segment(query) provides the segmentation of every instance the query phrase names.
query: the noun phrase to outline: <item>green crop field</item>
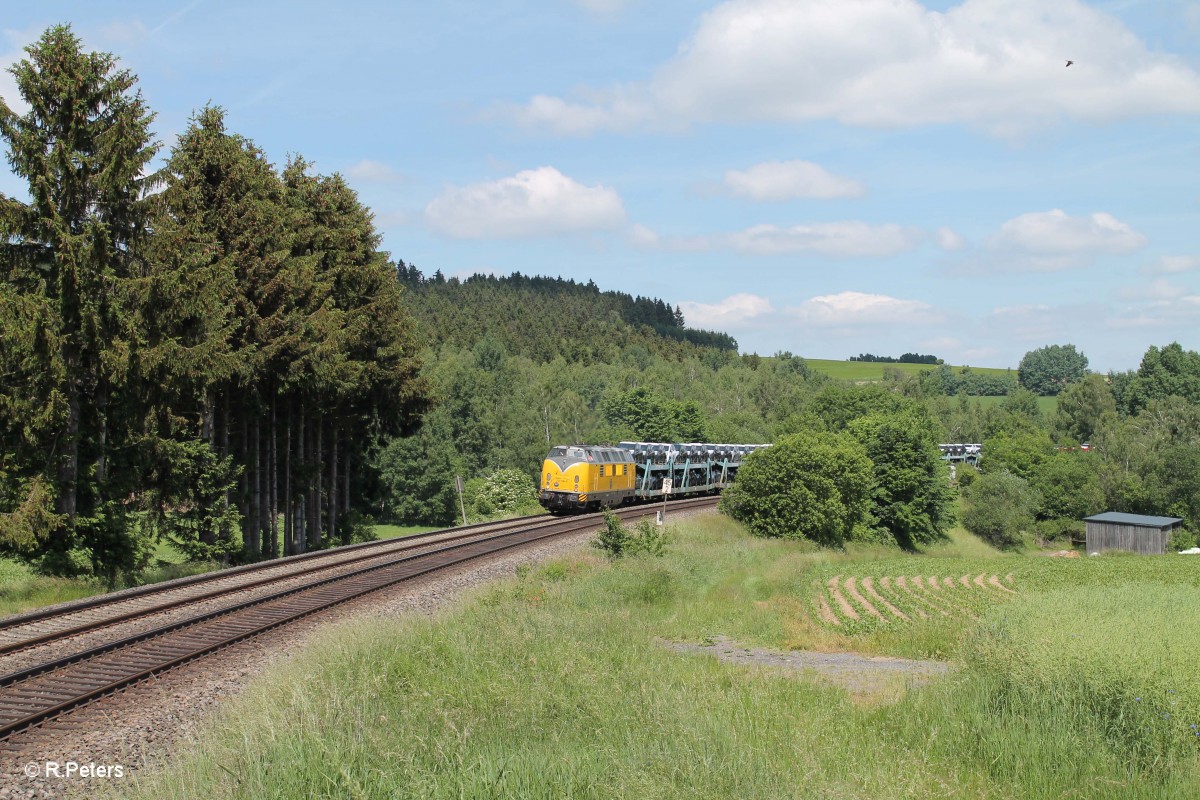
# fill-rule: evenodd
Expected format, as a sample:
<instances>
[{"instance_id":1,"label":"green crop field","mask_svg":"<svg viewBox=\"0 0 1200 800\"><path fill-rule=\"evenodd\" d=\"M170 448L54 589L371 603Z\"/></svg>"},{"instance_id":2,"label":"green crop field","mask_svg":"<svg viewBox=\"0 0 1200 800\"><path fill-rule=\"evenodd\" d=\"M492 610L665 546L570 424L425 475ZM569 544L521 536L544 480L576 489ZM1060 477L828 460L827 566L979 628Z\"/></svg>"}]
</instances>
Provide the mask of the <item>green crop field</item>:
<instances>
[{"instance_id":1,"label":"green crop field","mask_svg":"<svg viewBox=\"0 0 1200 800\"><path fill-rule=\"evenodd\" d=\"M813 369L834 378L856 382L874 382L884 380L884 369L893 368L909 375L936 368L934 365L901 363L858 362L814 359L805 359L806 363ZM1007 369L995 368L970 367L971 371L986 374L1003 375L1016 371ZM964 367L952 366L951 369L957 372Z\"/></svg>"}]
</instances>

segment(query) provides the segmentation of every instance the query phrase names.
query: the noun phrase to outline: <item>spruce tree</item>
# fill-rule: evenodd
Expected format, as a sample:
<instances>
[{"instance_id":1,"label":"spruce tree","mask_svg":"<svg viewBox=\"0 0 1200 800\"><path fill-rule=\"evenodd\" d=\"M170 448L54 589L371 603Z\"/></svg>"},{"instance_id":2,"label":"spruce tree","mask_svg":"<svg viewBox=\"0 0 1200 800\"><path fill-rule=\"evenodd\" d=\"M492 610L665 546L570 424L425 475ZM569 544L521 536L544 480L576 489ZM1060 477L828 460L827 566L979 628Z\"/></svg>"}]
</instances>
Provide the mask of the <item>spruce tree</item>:
<instances>
[{"instance_id":1,"label":"spruce tree","mask_svg":"<svg viewBox=\"0 0 1200 800\"><path fill-rule=\"evenodd\" d=\"M139 257L147 234L145 193L157 177L144 175L157 150L150 128L153 117L136 87L136 78L107 53L85 53L69 26L55 26L27 49L28 57L9 69L29 110L21 116L0 98L0 137L7 143L9 167L28 184L29 203L0 195L0 237L5 275L0 333L0 396L6 464L0 509L6 516L5 529L25 530L47 550L46 568L64 573L84 566L113 580L118 570L134 568L146 552L126 533L126 500L137 485L137 470L125 460L132 457L137 402L125 393L133 331L123 298L139 268Z\"/></svg>"}]
</instances>

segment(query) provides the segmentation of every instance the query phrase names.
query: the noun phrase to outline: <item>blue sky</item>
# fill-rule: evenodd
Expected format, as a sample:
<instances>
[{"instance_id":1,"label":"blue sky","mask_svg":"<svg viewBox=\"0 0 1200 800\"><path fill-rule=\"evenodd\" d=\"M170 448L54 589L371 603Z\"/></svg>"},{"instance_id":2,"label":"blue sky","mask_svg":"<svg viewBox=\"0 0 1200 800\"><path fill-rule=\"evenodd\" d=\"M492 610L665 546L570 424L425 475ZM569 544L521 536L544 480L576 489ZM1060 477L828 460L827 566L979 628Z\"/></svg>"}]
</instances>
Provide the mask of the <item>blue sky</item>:
<instances>
[{"instance_id":1,"label":"blue sky","mask_svg":"<svg viewBox=\"0 0 1200 800\"><path fill-rule=\"evenodd\" d=\"M138 75L166 152L197 109L210 102L227 108L229 128L257 142L277 165L300 153L324 173L342 172L375 214L387 251L426 272L554 274L679 303L690 324L730 332L747 351L829 358L917 351L976 366L1015 366L1026 351L1050 343L1074 343L1098 370L1135 368L1149 344L1200 345L1200 0L1070 0L732 0L724 3L618 0L455 2L5 2L1 16L0 63L9 65L51 24L69 21L88 49L110 51ZM22 185L0 166L0 193L21 195ZM11 76L3 74L0 95L21 111Z\"/></svg>"}]
</instances>

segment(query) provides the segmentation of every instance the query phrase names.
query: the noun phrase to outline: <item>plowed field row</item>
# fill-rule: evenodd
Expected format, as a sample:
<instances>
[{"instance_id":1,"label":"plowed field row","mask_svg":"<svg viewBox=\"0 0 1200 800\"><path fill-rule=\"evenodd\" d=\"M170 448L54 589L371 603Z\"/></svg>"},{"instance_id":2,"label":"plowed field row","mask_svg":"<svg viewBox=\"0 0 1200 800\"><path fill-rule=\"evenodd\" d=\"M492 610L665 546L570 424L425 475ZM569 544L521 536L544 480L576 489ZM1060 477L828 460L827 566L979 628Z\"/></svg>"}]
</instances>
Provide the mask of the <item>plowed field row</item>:
<instances>
[{"instance_id":1,"label":"plowed field row","mask_svg":"<svg viewBox=\"0 0 1200 800\"><path fill-rule=\"evenodd\" d=\"M985 608L1015 594L1014 576L983 572L956 576L916 575L884 576L852 576L836 575L816 584L813 605L819 620L832 627L908 623L916 620L946 618L974 618Z\"/></svg>"}]
</instances>

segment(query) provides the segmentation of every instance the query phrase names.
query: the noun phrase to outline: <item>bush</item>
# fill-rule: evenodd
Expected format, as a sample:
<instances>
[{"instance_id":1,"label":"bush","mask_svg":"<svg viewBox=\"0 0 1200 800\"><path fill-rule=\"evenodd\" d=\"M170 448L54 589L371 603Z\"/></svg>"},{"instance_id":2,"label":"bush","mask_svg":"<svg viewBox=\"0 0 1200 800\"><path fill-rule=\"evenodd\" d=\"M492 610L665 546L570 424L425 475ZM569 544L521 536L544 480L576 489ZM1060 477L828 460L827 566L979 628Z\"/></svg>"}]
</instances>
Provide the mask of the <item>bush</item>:
<instances>
[{"instance_id":1,"label":"bush","mask_svg":"<svg viewBox=\"0 0 1200 800\"><path fill-rule=\"evenodd\" d=\"M464 502L471 518L476 520L527 513L536 513L539 509L536 485L529 475L519 470L503 468L492 471L480 479L469 480L464 493Z\"/></svg>"},{"instance_id":2,"label":"bush","mask_svg":"<svg viewBox=\"0 0 1200 800\"><path fill-rule=\"evenodd\" d=\"M664 554L668 538L666 527L659 526L645 518L640 519L632 531L623 525L619 517L609 509L604 509L604 523L592 545L614 559L626 555L644 554L657 557Z\"/></svg>"},{"instance_id":3,"label":"bush","mask_svg":"<svg viewBox=\"0 0 1200 800\"><path fill-rule=\"evenodd\" d=\"M615 513L607 508L603 510L604 525L598 532L596 539L591 542L592 546L602 551L611 558L617 558L625 554L629 548L630 534Z\"/></svg>"},{"instance_id":4,"label":"bush","mask_svg":"<svg viewBox=\"0 0 1200 800\"><path fill-rule=\"evenodd\" d=\"M1197 537L1188 527L1181 527L1176 529L1171 533L1168 545L1168 551L1173 552L1178 552L1182 550L1186 550L1197 546Z\"/></svg>"},{"instance_id":5,"label":"bush","mask_svg":"<svg viewBox=\"0 0 1200 800\"><path fill-rule=\"evenodd\" d=\"M966 505L962 519L964 528L999 548L1013 547L1021 543L1024 534L1033 527L1035 513L1041 502L1041 495L1023 479L1006 471L982 474L964 494Z\"/></svg>"},{"instance_id":6,"label":"bush","mask_svg":"<svg viewBox=\"0 0 1200 800\"><path fill-rule=\"evenodd\" d=\"M979 476L979 471L972 465L964 461L956 464L956 480L960 489L966 490Z\"/></svg>"},{"instance_id":7,"label":"bush","mask_svg":"<svg viewBox=\"0 0 1200 800\"><path fill-rule=\"evenodd\" d=\"M1085 533L1085 524L1082 520L1062 518L1041 520L1034 524L1034 534L1037 539L1043 542L1058 541L1069 543L1083 540Z\"/></svg>"}]
</instances>

